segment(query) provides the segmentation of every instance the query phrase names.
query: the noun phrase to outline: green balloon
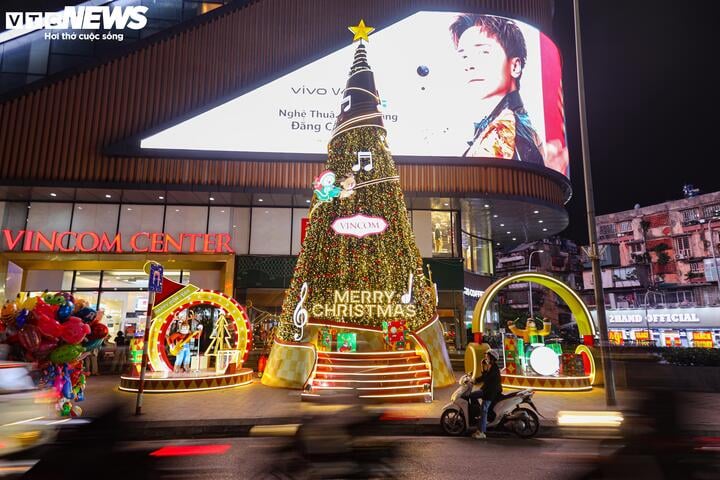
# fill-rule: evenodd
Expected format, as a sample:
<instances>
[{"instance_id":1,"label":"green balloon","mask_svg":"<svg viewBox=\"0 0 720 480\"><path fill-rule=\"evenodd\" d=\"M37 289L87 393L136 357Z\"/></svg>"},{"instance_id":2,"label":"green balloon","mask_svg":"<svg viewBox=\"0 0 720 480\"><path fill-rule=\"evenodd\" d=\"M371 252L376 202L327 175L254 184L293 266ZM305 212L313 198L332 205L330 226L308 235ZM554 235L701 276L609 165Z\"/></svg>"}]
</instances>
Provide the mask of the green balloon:
<instances>
[{"instance_id":1,"label":"green balloon","mask_svg":"<svg viewBox=\"0 0 720 480\"><path fill-rule=\"evenodd\" d=\"M49 356L50 361L56 364L61 364L73 362L75 360L85 351L84 347L81 345L66 344L59 347L52 351Z\"/></svg>"}]
</instances>

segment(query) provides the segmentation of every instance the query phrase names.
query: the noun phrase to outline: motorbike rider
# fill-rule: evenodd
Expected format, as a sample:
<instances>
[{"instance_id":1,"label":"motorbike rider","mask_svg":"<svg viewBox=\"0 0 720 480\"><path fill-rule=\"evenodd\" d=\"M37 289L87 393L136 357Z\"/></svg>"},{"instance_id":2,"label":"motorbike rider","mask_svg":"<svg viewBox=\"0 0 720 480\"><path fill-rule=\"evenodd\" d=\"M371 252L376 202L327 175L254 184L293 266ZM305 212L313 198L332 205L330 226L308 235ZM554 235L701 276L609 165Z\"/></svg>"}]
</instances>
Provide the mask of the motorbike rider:
<instances>
[{"instance_id":1,"label":"motorbike rider","mask_svg":"<svg viewBox=\"0 0 720 480\"><path fill-rule=\"evenodd\" d=\"M475 385L482 384L479 389L470 393L470 403L483 399L481 415L478 424L478 429L472 436L476 439L486 439L486 434L487 418L490 407L502 393L501 375L497 362L499 358L499 354L494 350L489 350L486 354L483 363L482 373L474 382Z\"/></svg>"}]
</instances>

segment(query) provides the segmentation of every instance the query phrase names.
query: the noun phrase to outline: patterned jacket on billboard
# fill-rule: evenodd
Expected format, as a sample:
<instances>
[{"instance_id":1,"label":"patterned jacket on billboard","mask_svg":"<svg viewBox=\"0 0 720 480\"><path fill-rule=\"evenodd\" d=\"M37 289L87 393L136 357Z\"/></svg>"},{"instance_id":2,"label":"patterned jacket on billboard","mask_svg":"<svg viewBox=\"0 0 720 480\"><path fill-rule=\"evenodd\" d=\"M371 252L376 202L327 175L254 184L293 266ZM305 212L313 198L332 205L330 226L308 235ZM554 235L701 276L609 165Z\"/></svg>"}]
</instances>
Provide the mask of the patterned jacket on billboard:
<instances>
[{"instance_id":1,"label":"patterned jacket on billboard","mask_svg":"<svg viewBox=\"0 0 720 480\"><path fill-rule=\"evenodd\" d=\"M542 140L532 126L527 112L524 107L518 91L514 91L505 96L491 113L481 121L475 124L475 134L463 156L468 157L483 157L511 159L543 166L544 164L543 153L544 149Z\"/></svg>"}]
</instances>

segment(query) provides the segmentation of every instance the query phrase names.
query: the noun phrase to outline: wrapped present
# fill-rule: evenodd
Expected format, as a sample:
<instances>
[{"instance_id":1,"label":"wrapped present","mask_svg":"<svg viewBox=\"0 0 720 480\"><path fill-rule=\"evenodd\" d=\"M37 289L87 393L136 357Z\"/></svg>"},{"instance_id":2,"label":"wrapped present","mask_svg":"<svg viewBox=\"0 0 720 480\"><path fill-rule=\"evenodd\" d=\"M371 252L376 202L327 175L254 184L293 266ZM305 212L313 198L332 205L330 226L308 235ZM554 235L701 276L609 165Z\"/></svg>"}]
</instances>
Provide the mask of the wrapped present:
<instances>
[{"instance_id":1,"label":"wrapped present","mask_svg":"<svg viewBox=\"0 0 720 480\"><path fill-rule=\"evenodd\" d=\"M506 336L504 339L505 361L505 367L508 374L523 374L524 370L523 356L524 352L524 343L523 339L512 336Z\"/></svg>"},{"instance_id":2,"label":"wrapped present","mask_svg":"<svg viewBox=\"0 0 720 480\"><path fill-rule=\"evenodd\" d=\"M318 332L318 339L317 346L320 351L330 351L332 343L332 335L329 328L323 326Z\"/></svg>"},{"instance_id":3,"label":"wrapped present","mask_svg":"<svg viewBox=\"0 0 720 480\"><path fill-rule=\"evenodd\" d=\"M562 371L563 375L568 376L581 376L585 375L585 370L581 355L573 353L565 353L561 355Z\"/></svg>"}]
</instances>

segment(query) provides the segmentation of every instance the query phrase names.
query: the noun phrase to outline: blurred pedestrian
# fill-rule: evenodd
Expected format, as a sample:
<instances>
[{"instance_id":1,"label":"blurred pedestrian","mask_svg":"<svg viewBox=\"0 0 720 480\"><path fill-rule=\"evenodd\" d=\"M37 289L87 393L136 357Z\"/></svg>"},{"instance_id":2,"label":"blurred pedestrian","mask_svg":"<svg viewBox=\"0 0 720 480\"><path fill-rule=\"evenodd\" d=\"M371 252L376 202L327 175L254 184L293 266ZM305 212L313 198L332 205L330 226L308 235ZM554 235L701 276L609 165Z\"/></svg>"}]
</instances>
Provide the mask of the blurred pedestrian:
<instances>
[{"instance_id":1,"label":"blurred pedestrian","mask_svg":"<svg viewBox=\"0 0 720 480\"><path fill-rule=\"evenodd\" d=\"M99 375L98 360L99 348L94 348L96 349L91 350L89 354L85 357L84 362L84 370L91 373L91 375Z\"/></svg>"},{"instance_id":2,"label":"blurred pedestrian","mask_svg":"<svg viewBox=\"0 0 720 480\"><path fill-rule=\"evenodd\" d=\"M128 340L123 332L119 331L115 338L115 346L116 344L115 354L113 360L112 371L122 373L127 362Z\"/></svg>"}]
</instances>

